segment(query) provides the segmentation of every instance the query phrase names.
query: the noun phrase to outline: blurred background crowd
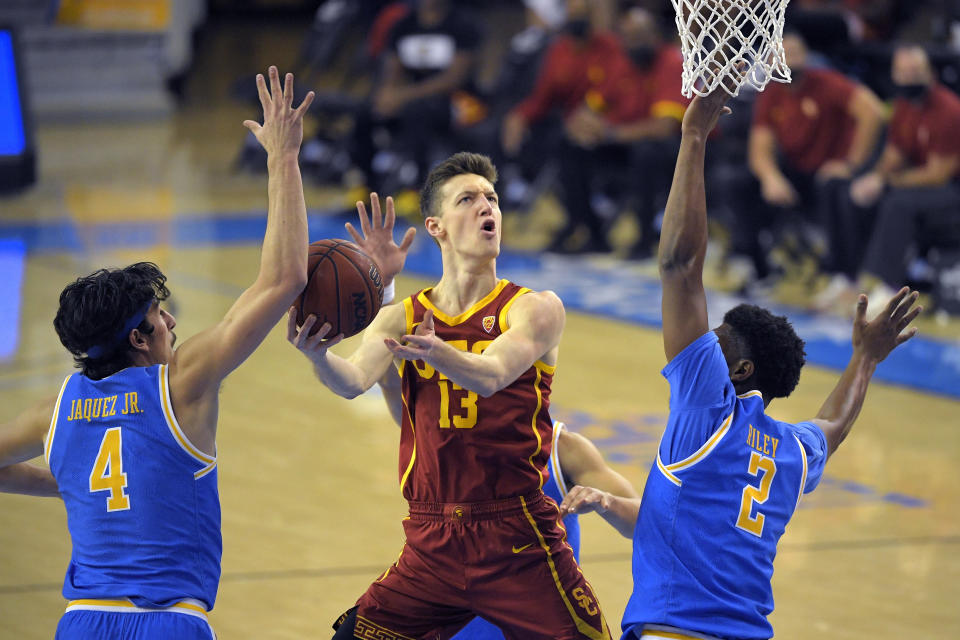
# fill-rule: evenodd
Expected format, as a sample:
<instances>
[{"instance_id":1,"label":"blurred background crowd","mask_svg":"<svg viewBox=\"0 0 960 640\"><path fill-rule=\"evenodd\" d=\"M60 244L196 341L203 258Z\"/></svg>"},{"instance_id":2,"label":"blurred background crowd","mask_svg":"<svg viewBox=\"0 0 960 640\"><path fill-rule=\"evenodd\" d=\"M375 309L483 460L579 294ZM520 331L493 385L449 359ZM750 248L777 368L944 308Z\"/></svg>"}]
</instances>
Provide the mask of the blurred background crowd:
<instances>
[{"instance_id":1,"label":"blurred background crowd","mask_svg":"<svg viewBox=\"0 0 960 640\"><path fill-rule=\"evenodd\" d=\"M540 248L549 252L607 254L639 262L655 257L660 219L671 179L686 100L680 93L682 59L670 0L330 0L299 2L174 0L164 3L167 7L165 38L143 60L163 60L160 72L144 68L114 80L130 95L157 75L159 91L174 104L191 69L192 46L209 15L253 13L268 22L269 10L280 4L302 18L295 69L300 93L315 89L314 130L302 151L306 179L342 191L350 203L371 190L395 196L402 214L417 218L417 187L431 164L457 150L468 149L490 154L501 171L498 187L506 216L528 216L545 200L561 214ZM906 282L929 292L938 308L960 314L960 3L955 0L790 0L783 45L793 82L770 85L762 94L743 90L712 141L707 170L707 190L714 252L726 286L747 295L767 294L787 282L802 291L801 303L822 312L849 307L859 289L884 294ZM91 0L63 0L38 11L35 2L3 0L0 21L34 23L82 21ZM42 85L69 82L70 70L59 69L48 80L33 78L34 107L54 111L65 104ZM234 170L259 173L266 165L254 138L238 138ZM260 69L233 69L232 98L256 108L256 94L249 76ZM25 39L36 60L44 38L35 31Z\"/></svg>"}]
</instances>

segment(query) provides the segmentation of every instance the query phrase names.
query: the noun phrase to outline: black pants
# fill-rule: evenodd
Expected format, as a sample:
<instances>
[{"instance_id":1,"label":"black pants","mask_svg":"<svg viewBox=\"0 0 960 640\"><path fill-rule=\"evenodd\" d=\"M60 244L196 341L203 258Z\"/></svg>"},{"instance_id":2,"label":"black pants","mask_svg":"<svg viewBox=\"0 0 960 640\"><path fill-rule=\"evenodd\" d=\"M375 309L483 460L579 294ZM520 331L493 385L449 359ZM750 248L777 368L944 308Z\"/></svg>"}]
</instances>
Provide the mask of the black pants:
<instances>
[{"instance_id":1,"label":"black pants","mask_svg":"<svg viewBox=\"0 0 960 640\"><path fill-rule=\"evenodd\" d=\"M565 138L560 145L560 174L567 218L565 233L584 225L594 240L605 240L604 225L591 203L591 197L599 182L611 183L631 199L636 209L641 235L641 243L651 247L656 243L658 235L654 227L654 222L661 203L670 186L679 143L676 139L637 142L630 145L606 144L588 149L580 146Z\"/></svg>"},{"instance_id":2,"label":"black pants","mask_svg":"<svg viewBox=\"0 0 960 640\"><path fill-rule=\"evenodd\" d=\"M449 96L443 95L408 103L395 115L386 119L378 117L369 106L357 116L354 126L351 153L354 162L366 175L369 187L375 191L380 191L379 177L373 169L373 159L377 149L374 139L374 133L377 127L385 127L395 139L394 147L407 151L416 163L419 174L418 181L422 181L430 167L430 154L435 143L448 137L451 129L451 108Z\"/></svg>"},{"instance_id":3,"label":"black pants","mask_svg":"<svg viewBox=\"0 0 960 640\"><path fill-rule=\"evenodd\" d=\"M760 183L747 168L717 170L721 175L712 175L710 182L716 196L708 195L708 207L728 210L727 221L731 228L733 251L751 259L758 280L770 275L768 255L772 243L766 240L774 237L787 228L806 224L826 228L836 209L836 203L841 194L848 190L849 181L839 180L817 181L814 174L797 171L785 166L784 174L798 195L798 204L788 208L771 206L763 200Z\"/></svg>"},{"instance_id":4,"label":"black pants","mask_svg":"<svg viewBox=\"0 0 960 640\"><path fill-rule=\"evenodd\" d=\"M894 188L884 194L877 206L874 227L863 259L863 271L880 278L889 286L896 288L902 286L907 281L907 268L912 255L911 251L921 240L919 234L928 217L951 218L960 226L960 185L954 183L940 187Z\"/></svg>"}]
</instances>

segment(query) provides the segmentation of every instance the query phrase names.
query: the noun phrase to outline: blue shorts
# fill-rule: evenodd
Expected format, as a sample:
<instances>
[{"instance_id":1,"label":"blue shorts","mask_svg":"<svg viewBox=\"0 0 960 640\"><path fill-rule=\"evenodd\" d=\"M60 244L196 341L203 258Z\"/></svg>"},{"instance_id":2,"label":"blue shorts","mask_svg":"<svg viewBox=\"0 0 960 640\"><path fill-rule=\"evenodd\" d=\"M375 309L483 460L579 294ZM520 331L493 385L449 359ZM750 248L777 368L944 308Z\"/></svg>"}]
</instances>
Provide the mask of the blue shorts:
<instances>
[{"instance_id":1,"label":"blue shorts","mask_svg":"<svg viewBox=\"0 0 960 640\"><path fill-rule=\"evenodd\" d=\"M476 617L464 627L454 636L452 640L504 640L504 635L500 629L480 616Z\"/></svg>"},{"instance_id":2,"label":"blue shorts","mask_svg":"<svg viewBox=\"0 0 960 640\"><path fill-rule=\"evenodd\" d=\"M131 605L123 608L116 607L74 606L72 602L66 613L60 619L54 640L169 640L173 638L180 640L217 640L215 635L204 613L174 607L162 610L144 610Z\"/></svg>"}]
</instances>

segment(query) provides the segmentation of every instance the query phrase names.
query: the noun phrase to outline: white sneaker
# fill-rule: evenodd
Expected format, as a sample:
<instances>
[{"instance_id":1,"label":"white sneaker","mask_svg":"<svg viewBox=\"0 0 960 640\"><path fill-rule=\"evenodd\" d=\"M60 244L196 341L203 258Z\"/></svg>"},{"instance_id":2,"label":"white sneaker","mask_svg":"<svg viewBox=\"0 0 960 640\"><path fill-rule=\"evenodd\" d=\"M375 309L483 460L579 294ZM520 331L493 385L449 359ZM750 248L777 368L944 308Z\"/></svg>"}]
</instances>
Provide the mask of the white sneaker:
<instances>
[{"instance_id":1,"label":"white sneaker","mask_svg":"<svg viewBox=\"0 0 960 640\"><path fill-rule=\"evenodd\" d=\"M881 281L868 292L868 305L866 313L866 318L868 322L874 320L885 307L889 301L897 292Z\"/></svg>"},{"instance_id":2,"label":"white sneaker","mask_svg":"<svg viewBox=\"0 0 960 640\"><path fill-rule=\"evenodd\" d=\"M812 299L812 307L815 311L822 312L832 309L842 297L849 297L850 290L853 290L853 283L845 275L837 274L832 277L825 288L818 292Z\"/></svg>"}]
</instances>

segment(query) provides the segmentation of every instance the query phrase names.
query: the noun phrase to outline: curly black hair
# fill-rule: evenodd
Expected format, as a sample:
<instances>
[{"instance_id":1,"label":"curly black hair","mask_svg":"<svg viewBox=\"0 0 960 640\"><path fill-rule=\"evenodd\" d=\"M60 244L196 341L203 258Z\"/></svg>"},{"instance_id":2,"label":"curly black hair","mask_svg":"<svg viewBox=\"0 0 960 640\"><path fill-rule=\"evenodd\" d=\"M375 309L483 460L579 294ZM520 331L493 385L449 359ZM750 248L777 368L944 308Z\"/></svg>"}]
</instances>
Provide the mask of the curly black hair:
<instances>
[{"instance_id":1,"label":"curly black hair","mask_svg":"<svg viewBox=\"0 0 960 640\"><path fill-rule=\"evenodd\" d=\"M745 350L740 357L753 361L754 373L750 380L753 387L760 391L766 400L789 396L798 384L801 370L805 362L805 344L786 317L773 315L770 311L755 305L741 304L726 313L723 320L732 330Z\"/></svg>"},{"instance_id":2,"label":"curly black hair","mask_svg":"<svg viewBox=\"0 0 960 640\"><path fill-rule=\"evenodd\" d=\"M154 263L140 262L121 269L101 269L68 285L62 292L59 299L59 308L54 320L54 326L61 342L73 356L76 365L85 376L97 381L131 365L132 345L121 334L126 324L142 309L154 300L164 300L170 295L165 283L167 278ZM145 318L136 328L143 334L151 334L155 327ZM96 346L105 351L93 358L88 352Z\"/></svg>"}]
</instances>

